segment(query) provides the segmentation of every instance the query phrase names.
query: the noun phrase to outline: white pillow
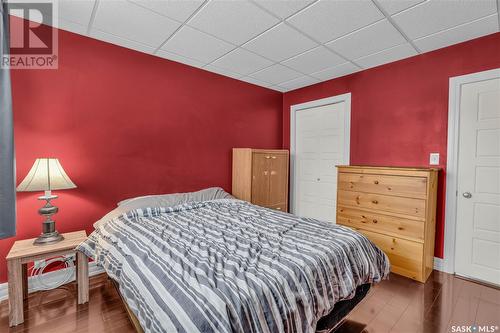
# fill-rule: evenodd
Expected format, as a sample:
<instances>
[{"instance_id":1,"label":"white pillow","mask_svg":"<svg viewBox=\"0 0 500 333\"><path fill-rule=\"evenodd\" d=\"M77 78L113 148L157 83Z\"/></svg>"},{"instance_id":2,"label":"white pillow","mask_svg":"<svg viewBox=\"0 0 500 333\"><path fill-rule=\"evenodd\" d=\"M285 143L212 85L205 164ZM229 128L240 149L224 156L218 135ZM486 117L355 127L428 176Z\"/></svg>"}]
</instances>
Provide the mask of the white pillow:
<instances>
[{"instance_id":1,"label":"white pillow","mask_svg":"<svg viewBox=\"0 0 500 333\"><path fill-rule=\"evenodd\" d=\"M197 202L218 199L235 198L220 187L213 187L194 192L176 193L171 194L151 195L142 196L126 199L121 201L116 205L120 206L134 202L139 202L146 205L145 207L160 206L165 207L174 206L182 203L191 202Z\"/></svg>"},{"instance_id":2,"label":"white pillow","mask_svg":"<svg viewBox=\"0 0 500 333\"><path fill-rule=\"evenodd\" d=\"M127 199L119 202L118 207L108 213L98 221L94 223L94 228L96 228L101 224L132 210L149 207L170 207L189 202L196 202L219 199L235 199L234 197L219 187L213 187L194 192L142 196Z\"/></svg>"}]
</instances>

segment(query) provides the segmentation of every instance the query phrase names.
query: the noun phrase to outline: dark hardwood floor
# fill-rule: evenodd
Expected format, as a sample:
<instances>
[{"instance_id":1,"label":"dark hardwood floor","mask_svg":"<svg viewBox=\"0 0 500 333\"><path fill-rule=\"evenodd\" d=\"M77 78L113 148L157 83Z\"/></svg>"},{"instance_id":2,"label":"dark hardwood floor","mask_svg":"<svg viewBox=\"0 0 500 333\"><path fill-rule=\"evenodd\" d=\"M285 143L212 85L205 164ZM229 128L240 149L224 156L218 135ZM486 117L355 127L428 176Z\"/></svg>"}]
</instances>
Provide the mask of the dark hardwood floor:
<instances>
[{"instance_id":1,"label":"dark hardwood floor","mask_svg":"<svg viewBox=\"0 0 500 333\"><path fill-rule=\"evenodd\" d=\"M344 323L338 328L337 333L372 333L376 332L417 333L452 332L452 325L478 325L493 326L493 330L484 332L500 332L496 327L500 325L500 290L461 279L451 275L434 271L425 285L393 274L390 279L375 286L362 303L352 312ZM73 283L54 290L30 294L25 311L25 323L8 329L8 305L5 301L0 304L0 332L70 332L74 333L87 332L118 332L122 333L133 332L124 307L111 282L102 274L91 279L89 304L76 306L75 287Z\"/></svg>"}]
</instances>

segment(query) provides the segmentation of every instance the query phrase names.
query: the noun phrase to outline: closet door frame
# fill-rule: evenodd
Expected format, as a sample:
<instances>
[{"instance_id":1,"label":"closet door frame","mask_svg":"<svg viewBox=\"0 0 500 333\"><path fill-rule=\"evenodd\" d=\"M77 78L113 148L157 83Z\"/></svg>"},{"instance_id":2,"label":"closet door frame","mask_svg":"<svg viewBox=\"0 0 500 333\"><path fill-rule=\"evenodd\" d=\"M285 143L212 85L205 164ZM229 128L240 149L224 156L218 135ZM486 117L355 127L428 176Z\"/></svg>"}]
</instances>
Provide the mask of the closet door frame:
<instances>
[{"instance_id":1,"label":"closet door frame","mask_svg":"<svg viewBox=\"0 0 500 333\"><path fill-rule=\"evenodd\" d=\"M350 162L350 139L351 117L351 93L343 94L316 100L290 106L290 204L289 211L296 215L297 199L296 189L297 191L296 180L295 167L296 159L296 113L303 110L327 105L340 103L344 102L346 112L344 124L344 164L348 165Z\"/></svg>"}]
</instances>

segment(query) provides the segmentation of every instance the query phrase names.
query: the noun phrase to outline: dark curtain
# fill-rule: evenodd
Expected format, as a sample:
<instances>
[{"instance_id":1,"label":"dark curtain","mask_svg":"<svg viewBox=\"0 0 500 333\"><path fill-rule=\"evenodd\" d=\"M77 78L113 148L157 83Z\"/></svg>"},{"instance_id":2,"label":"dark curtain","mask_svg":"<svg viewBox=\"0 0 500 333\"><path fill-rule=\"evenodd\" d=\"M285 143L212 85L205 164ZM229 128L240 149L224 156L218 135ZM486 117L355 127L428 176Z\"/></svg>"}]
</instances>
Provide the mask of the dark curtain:
<instances>
[{"instance_id":1,"label":"dark curtain","mask_svg":"<svg viewBox=\"0 0 500 333\"><path fill-rule=\"evenodd\" d=\"M10 70L0 65L0 239L13 236L15 235L15 197L15 179L13 125L12 104L10 74ZM9 17L7 8L7 4L4 0L0 0L1 4L0 8L1 12L0 21L0 38L1 42L0 49L0 59L3 65L4 56L9 53Z\"/></svg>"}]
</instances>

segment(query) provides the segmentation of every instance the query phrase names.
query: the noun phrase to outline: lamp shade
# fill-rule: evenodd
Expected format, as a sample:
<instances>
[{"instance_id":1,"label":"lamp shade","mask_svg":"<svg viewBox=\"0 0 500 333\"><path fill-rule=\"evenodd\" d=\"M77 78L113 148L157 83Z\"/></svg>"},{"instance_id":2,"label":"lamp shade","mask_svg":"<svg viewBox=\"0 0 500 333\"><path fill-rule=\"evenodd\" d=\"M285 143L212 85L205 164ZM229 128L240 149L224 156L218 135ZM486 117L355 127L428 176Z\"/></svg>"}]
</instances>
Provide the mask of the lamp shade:
<instances>
[{"instance_id":1,"label":"lamp shade","mask_svg":"<svg viewBox=\"0 0 500 333\"><path fill-rule=\"evenodd\" d=\"M62 167L58 159L54 158L38 158L35 162L28 174L16 189L20 192L29 191L46 191L77 188L76 186L70 179Z\"/></svg>"}]
</instances>

